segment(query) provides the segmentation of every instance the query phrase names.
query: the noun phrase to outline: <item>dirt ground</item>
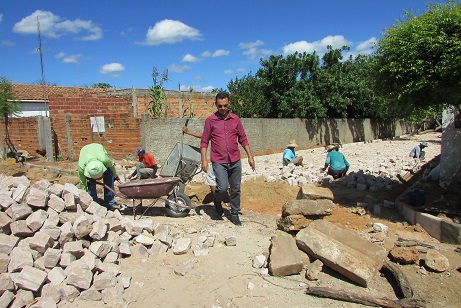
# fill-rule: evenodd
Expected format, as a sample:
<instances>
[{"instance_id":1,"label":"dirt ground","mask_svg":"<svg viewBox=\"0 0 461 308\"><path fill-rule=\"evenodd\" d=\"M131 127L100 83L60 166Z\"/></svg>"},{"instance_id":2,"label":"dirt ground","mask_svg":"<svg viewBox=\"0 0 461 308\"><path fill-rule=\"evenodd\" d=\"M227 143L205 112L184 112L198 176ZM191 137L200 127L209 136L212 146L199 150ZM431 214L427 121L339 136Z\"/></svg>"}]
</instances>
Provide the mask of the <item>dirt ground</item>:
<instances>
[{"instance_id":1,"label":"dirt ground","mask_svg":"<svg viewBox=\"0 0 461 308\"><path fill-rule=\"evenodd\" d=\"M398 299L392 283L383 274L378 274L367 288L361 287L324 266L318 281L309 281L301 274L282 278L260 275L260 270L252 267L254 257L267 251L270 244L270 238L276 230L276 219L280 216L283 204L296 198L299 188L282 183L267 183L261 178L242 184L242 227L235 227L226 219L222 221L213 219L212 197L207 186L191 182L185 189L196 207L187 218L167 218L162 202L156 203L146 216L159 223L167 223L176 228L186 237L196 239L201 235L217 235L215 244L206 256L196 256L191 252L184 255L173 255L171 250L163 255L150 256L142 249L134 249L133 256L121 260L122 274L132 276L131 287L126 290L123 303L117 303L116 307L278 307L286 306L297 307L364 307L356 304L309 296L303 293L307 286L323 286L378 298ZM380 222L389 227L388 238L390 242L400 238L420 241L433 245L450 260L450 269L443 273L427 272L421 264L397 265L409 279L416 298L423 299L427 302L427 307L461 307L461 254L455 251L456 246L440 243L429 235L419 226L411 226L392 209L382 208L381 214L377 215L368 211L362 217L356 213L356 203L361 201L369 193L350 189L333 182L330 186L334 194L336 207L332 215L325 218L341 227L364 233L370 232L369 223ZM66 172L76 170L76 162L58 162L51 164L35 159L35 165L48 165L47 169L23 167L19 164L0 164L0 173L16 176L25 175L33 181L44 178L53 182L78 184L76 176ZM407 183L371 195L379 200L394 200L418 179L416 175ZM428 202L437 201L441 189L426 182L425 188L428 192ZM193 264L191 271L184 276L176 275L173 271L179 264ZM59 307L85 307L87 303L76 301L72 303L60 303ZM225 236L236 236L237 246L225 246ZM452 203L457 202L455 198L446 195L444 206L449 199ZM130 206L132 200L118 200ZM91 303L93 307L105 306L101 303ZM452 219L442 214L442 219Z\"/></svg>"}]
</instances>

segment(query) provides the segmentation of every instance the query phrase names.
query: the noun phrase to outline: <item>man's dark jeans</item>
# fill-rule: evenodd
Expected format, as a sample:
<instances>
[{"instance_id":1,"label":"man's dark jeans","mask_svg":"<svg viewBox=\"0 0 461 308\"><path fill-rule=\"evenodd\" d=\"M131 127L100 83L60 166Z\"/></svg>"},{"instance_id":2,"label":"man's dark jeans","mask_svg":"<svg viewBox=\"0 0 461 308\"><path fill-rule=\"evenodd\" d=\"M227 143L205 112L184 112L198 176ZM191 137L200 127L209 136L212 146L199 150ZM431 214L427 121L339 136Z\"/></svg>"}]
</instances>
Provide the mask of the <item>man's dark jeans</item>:
<instances>
[{"instance_id":1,"label":"man's dark jeans","mask_svg":"<svg viewBox=\"0 0 461 308\"><path fill-rule=\"evenodd\" d=\"M231 214L238 215L240 208L241 184L241 177L242 173L241 160L235 162L223 164L219 163L212 163L213 170L215 174L216 178L216 188L214 198L214 205L218 208L221 204L229 186L231 190L230 198Z\"/></svg>"},{"instance_id":2,"label":"man's dark jeans","mask_svg":"<svg viewBox=\"0 0 461 308\"><path fill-rule=\"evenodd\" d=\"M113 190L114 190L114 179L112 171L108 168L107 169L103 175L103 183L109 187ZM87 182L88 192L96 203L97 199L98 201L97 194L96 185L96 181L93 179L87 179ZM114 193L105 187L104 188L104 200L107 205L112 206L114 203Z\"/></svg>"}]
</instances>

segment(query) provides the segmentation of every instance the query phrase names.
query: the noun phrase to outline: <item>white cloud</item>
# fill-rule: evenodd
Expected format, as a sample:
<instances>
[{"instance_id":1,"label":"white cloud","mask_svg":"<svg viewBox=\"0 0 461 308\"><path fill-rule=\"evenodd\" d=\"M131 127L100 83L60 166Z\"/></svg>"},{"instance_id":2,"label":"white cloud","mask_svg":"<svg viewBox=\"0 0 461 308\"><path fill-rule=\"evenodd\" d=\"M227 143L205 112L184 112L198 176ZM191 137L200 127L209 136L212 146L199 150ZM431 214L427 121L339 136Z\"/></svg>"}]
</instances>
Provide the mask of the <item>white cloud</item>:
<instances>
[{"instance_id":1,"label":"white cloud","mask_svg":"<svg viewBox=\"0 0 461 308\"><path fill-rule=\"evenodd\" d=\"M236 71L239 72L245 72L246 71L245 68L237 68Z\"/></svg>"},{"instance_id":2,"label":"white cloud","mask_svg":"<svg viewBox=\"0 0 461 308\"><path fill-rule=\"evenodd\" d=\"M273 51L265 49L260 49L256 47L264 45L264 41L258 40L254 42L245 43L241 43L240 42L239 47L244 50L242 53L247 56L251 60L265 56L273 54Z\"/></svg>"},{"instance_id":3,"label":"white cloud","mask_svg":"<svg viewBox=\"0 0 461 308\"><path fill-rule=\"evenodd\" d=\"M0 24L3 20L3 13L0 13Z\"/></svg>"},{"instance_id":4,"label":"white cloud","mask_svg":"<svg viewBox=\"0 0 461 308\"><path fill-rule=\"evenodd\" d=\"M161 21L156 23L154 27L149 27L149 28L146 34L146 39L143 43L147 45L151 45L170 44L180 42L184 40L197 40L201 39L201 35L200 31L185 24L179 21L165 19Z\"/></svg>"},{"instance_id":5,"label":"white cloud","mask_svg":"<svg viewBox=\"0 0 461 308\"><path fill-rule=\"evenodd\" d=\"M230 51L225 51L227 50L218 49L220 50L216 50L212 55L212 57L226 56L230 54Z\"/></svg>"},{"instance_id":6,"label":"white cloud","mask_svg":"<svg viewBox=\"0 0 461 308\"><path fill-rule=\"evenodd\" d=\"M16 45L15 42L8 40L2 40L0 44L3 46L12 46Z\"/></svg>"},{"instance_id":7,"label":"white cloud","mask_svg":"<svg viewBox=\"0 0 461 308\"><path fill-rule=\"evenodd\" d=\"M64 35L74 35L74 38L80 40L97 40L102 38L102 31L100 27L96 25L91 21L85 21L80 19L72 20L62 20L59 16L55 15L51 12L47 11L36 10L36 11L15 24L12 32L24 34L37 34L38 25L37 20L38 19L40 27L40 34L46 37L58 38Z\"/></svg>"},{"instance_id":8,"label":"white cloud","mask_svg":"<svg viewBox=\"0 0 461 308\"><path fill-rule=\"evenodd\" d=\"M225 70L224 73L224 74L229 75L233 74L233 71L228 69L229 70Z\"/></svg>"},{"instance_id":9,"label":"white cloud","mask_svg":"<svg viewBox=\"0 0 461 308\"><path fill-rule=\"evenodd\" d=\"M239 46L242 49L249 49L254 48L258 46L264 45L264 42L260 40L258 40L254 42L244 43L240 43Z\"/></svg>"},{"instance_id":10,"label":"white cloud","mask_svg":"<svg viewBox=\"0 0 461 308\"><path fill-rule=\"evenodd\" d=\"M190 54L187 54L183 57L182 62L186 62L193 63L201 61L201 59L194 56Z\"/></svg>"},{"instance_id":11,"label":"white cloud","mask_svg":"<svg viewBox=\"0 0 461 308\"><path fill-rule=\"evenodd\" d=\"M100 72L102 74L106 74L112 77L119 77L120 75L119 73L125 70L125 68L122 64L118 63L109 63L111 64L106 64L101 67Z\"/></svg>"},{"instance_id":12,"label":"white cloud","mask_svg":"<svg viewBox=\"0 0 461 308\"><path fill-rule=\"evenodd\" d=\"M55 58L60 59L62 59L62 62L65 63L70 63L79 64L80 62L81 54L71 55L67 55L67 54L63 52L59 52L59 53L55 55Z\"/></svg>"},{"instance_id":13,"label":"white cloud","mask_svg":"<svg viewBox=\"0 0 461 308\"><path fill-rule=\"evenodd\" d=\"M134 27L129 27L126 31L122 31L118 34L120 34L120 36L125 37L135 29Z\"/></svg>"},{"instance_id":14,"label":"white cloud","mask_svg":"<svg viewBox=\"0 0 461 308\"><path fill-rule=\"evenodd\" d=\"M199 91L199 90L200 89L200 91L207 92L211 92L215 87L211 85L209 86L205 86L200 88L196 90Z\"/></svg>"},{"instance_id":15,"label":"white cloud","mask_svg":"<svg viewBox=\"0 0 461 308\"><path fill-rule=\"evenodd\" d=\"M191 67L187 65L179 65L173 64L168 67L168 70L177 73L181 73L187 71L191 69Z\"/></svg>"},{"instance_id":16,"label":"white cloud","mask_svg":"<svg viewBox=\"0 0 461 308\"><path fill-rule=\"evenodd\" d=\"M200 55L205 58L206 57L211 57L212 53L211 55L211 52L207 51L204 52Z\"/></svg>"},{"instance_id":17,"label":"white cloud","mask_svg":"<svg viewBox=\"0 0 461 308\"><path fill-rule=\"evenodd\" d=\"M321 54L327 52L327 46L330 45L334 49L340 48L343 46L351 46L352 42L347 40L341 35L336 35L334 36L328 36L319 41L315 41L311 43L306 41L300 41L283 46L283 55L288 55L297 52L301 53L305 52L311 55L314 51L318 54Z\"/></svg>"},{"instance_id":18,"label":"white cloud","mask_svg":"<svg viewBox=\"0 0 461 308\"><path fill-rule=\"evenodd\" d=\"M358 44L355 48L356 53L359 54L368 55L372 54L373 50L374 47L377 42L377 38L376 37L372 37L372 38Z\"/></svg>"}]
</instances>

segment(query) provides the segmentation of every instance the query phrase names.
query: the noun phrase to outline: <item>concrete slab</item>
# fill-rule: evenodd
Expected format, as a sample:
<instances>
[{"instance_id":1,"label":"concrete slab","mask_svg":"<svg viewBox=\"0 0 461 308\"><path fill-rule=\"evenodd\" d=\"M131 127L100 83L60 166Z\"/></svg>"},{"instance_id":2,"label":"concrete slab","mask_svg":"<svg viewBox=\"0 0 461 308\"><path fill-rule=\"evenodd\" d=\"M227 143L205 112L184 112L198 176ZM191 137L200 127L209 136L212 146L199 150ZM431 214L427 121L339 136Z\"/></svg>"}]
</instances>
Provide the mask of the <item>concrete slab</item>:
<instances>
[{"instance_id":1,"label":"concrete slab","mask_svg":"<svg viewBox=\"0 0 461 308\"><path fill-rule=\"evenodd\" d=\"M384 263L388 253L385 249L363 238L358 234L352 231L338 227L328 221L320 220L315 220L309 224L306 228L299 231L296 237L298 247L303 251L316 258L321 260L327 266L362 286L366 287L370 281L381 268Z\"/></svg>"}]
</instances>

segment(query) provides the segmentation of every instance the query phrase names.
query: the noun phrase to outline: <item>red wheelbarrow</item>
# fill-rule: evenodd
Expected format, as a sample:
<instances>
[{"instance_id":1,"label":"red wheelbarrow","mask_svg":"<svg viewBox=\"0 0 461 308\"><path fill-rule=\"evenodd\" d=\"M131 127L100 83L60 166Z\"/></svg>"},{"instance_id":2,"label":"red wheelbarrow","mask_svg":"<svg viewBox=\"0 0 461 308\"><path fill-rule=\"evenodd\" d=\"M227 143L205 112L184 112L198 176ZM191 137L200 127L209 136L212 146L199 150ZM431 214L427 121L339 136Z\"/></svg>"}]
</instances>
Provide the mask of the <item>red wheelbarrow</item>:
<instances>
[{"instance_id":1,"label":"red wheelbarrow","mask_svg":"<svg viewBox=\"0 0 461 308\"><path fill-rule=\"evenodd\" d=\"M184 217L188 215L189 211L193 208L189 197L183 192L179 190L180 177L159 177L157 178L136 180L132 180L128 182L122 183L118 186L120 192L123 196L115 192L116 195L122 198L129 199L133 199L133 218L136 219L136 210L138 206L143 207L142 202L143 199L155 199L155 201L148 205L142 215L160 199L165 201L166 212L169 217ZM136 204L136 200L140 200L140 204ZM167 198L162 197L167 195Z\"/></svg>"}]
</instances>

